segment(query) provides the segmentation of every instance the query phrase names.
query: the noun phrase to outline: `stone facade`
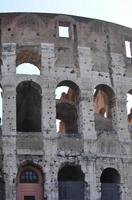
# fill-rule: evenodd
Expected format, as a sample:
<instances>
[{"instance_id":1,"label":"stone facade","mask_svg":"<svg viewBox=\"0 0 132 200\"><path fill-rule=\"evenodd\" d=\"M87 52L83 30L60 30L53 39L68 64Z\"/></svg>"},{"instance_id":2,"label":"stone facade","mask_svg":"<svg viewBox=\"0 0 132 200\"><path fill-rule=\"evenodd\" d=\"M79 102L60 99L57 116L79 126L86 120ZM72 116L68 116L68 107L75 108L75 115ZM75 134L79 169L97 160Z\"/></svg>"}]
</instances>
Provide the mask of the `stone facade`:
<instances>
[{"instance_id":1,"label":"stone facade","mask_svg":"<svg viewBox=\"0 0 132 200\"><path fill-rule=\"evenodd\" d=\"M19 182L18 175L23 166L35 166L41 170L44 176L43 181L43 199L52 200L62 199L59 196L59 180L58 175L60 170L65 166L79 166L84 175L84 200L101 200L102 188L101 175L105 169L114 169L120 174L120 182L118 182L120 189L120 200L132 200L132 148L131 125L128 126L128 121L126 105L126 94L132 90L132 58L126 57L125 41L132 41L132 30L126 27L94 19L89 19L81 17L53 14L21 13L0 14L0 42L1 46L0 51L1 70L0 81L3 92L3 114L0 141L0 167L1 171L0 182L1 200L18 200L17 193ZM23 120L34 120L25 118L24 105L19 112L19 107L25 102L21 100L20 95L24 95L27 87L32 88L34 93L32 103L36 97L36 92L40 97L40 103L36 100L37 107L33 106L31 113L37 117L35 122L32 130L30 130L29 121L26 121L24 130ZM110 116L104 117L98 113L94 113L94 90L101 90L108 95L109 101ZM76 101L68 101L61 102L55 99L55 93L56 87L61 85L71 87L77 94ZM57 133L56 128L56 115L64 121L68 118L76 122L76 127L72 133ZM38 67L40 71L40 75L32 75L16 74L16 67L23 63L31 63ZM68 36L62 37L59 34L59 26L68 28ZM38 109L35 113L34 109ZM25 101L28 102L27 97Z\"/></svg>"}]
</instances>

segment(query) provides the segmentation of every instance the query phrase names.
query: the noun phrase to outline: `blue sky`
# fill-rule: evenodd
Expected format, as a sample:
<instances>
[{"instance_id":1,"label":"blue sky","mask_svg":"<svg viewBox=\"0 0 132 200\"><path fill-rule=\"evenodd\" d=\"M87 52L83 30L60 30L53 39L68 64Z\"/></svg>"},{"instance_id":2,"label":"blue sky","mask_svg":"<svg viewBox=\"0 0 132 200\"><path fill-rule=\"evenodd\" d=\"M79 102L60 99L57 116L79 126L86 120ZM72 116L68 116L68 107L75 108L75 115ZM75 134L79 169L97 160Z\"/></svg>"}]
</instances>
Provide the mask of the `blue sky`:
<instances>
[{"instance_id":1,"label":"blue sky","mask_svg":"<svg viewBox=\"0 0 132 200\"><path fill-rule=\"evenodd\" d=\"M92 18L102 19L103 20L113 22L127 26L132 28L132 0L1 0L0 7L0 12L41 12L58 13L62 13L76 15Z\"/></svg>"}]
</instances>

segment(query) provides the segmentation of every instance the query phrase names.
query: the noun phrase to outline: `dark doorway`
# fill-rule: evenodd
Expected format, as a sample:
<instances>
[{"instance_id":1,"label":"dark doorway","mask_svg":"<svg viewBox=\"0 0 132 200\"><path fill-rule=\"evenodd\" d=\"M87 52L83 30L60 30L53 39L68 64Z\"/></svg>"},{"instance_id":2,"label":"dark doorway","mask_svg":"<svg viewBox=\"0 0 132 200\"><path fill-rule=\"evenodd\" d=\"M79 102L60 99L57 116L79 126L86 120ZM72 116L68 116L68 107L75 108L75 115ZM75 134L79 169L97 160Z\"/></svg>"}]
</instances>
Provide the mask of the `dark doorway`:
<instances>
[{"instance_id":1,"label":"dark doorway","mask_svg":"<svg viewBox=\"0 0 132 200\"><path fill-rule=\"evenodd\" d=\"M101 176L101 200L120 200L120 176L118 172L118 171L113 168L106 168L103 172Z\"/></svg>"},{"instance_id":2,"label":"dark doorway","mask_svg":"<svg viewBox=\"0 0 132 200\"><path fill-rule=\"evenodd\" d=\"M0 200L4 200L5 198L5 185L3 179L4 178L0 178Z\"/></svg>"},{"instance_id":3,"label":"dark doorway","mask_svg":"<svg viewBox=\"0 0 132 200\"><path fill-rule=\"evenodd\" d=\"M59 187L59 200L84 200L84 175L82 171L81 170L80 166L71 166L69 165L64 167L59 171L58 175Z\"/></svg>"},{"instance_id":4,"label":"dark doorway","mask_svg":"<svg viewBox=\"0 0 132 200\"><path fill-rule=\"evenodd\" d=\"M24 200L35 200L35 196L24 196Z\"/></svg>"},{"instance_id":5,"label":"dark doorway","mask_svg":"<svg viewBox=\"0 0 132 200\"><path fill-rule=\"evenodd\" d=\"M16 104L17 116L17 131L24 132L40 132L41 130L41 89L39 85L32 81L27 81L20 83L17 88Z\"/></svg>"}]
</instances>

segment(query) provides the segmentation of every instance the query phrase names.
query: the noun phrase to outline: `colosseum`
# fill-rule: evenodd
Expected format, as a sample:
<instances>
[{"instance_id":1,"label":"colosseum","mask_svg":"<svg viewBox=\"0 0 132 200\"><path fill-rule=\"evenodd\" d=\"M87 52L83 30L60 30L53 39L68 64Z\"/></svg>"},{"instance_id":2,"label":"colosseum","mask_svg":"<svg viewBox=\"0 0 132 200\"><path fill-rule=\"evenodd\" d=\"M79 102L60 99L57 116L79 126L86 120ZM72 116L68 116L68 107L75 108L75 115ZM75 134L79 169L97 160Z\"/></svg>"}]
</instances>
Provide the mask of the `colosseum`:
<instances>
[{"instance_id":1,"label":"colosseum","mask_svg":"<svg viewBox=\"0 0 132 200\"><path fill-rule=\"evenodd\" d=\"M129 104L129 112L127 108L128 100L127 96L132 96L132 29L116 24L95 19L60 14L36 13L0 13L0 76L1 108L2 112L0 130L0 200L132 200L132 100ZM28 65L33 65L39 73L33 74L32 70L28 70L28 73L17 71L22 66L28 69Z\"/></svg>"}]
</instances>

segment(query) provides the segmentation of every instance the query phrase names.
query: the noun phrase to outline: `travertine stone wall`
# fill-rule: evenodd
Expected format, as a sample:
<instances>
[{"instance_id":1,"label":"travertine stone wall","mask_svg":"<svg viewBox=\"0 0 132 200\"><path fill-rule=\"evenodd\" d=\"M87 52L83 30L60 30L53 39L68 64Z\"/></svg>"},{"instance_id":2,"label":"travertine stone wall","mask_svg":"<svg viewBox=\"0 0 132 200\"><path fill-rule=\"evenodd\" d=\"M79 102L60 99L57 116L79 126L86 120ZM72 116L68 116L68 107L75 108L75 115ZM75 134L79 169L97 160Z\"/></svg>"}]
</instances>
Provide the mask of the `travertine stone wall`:
<instances>
[{"instance_id":1,"label":"travertine stone wall","mask_svg":"<svg viewBox=\"0 0 132 200\"><path fill-rule=\"evenodd\" d=\"M5 199L0 200L18 200L16 197L18 186L18 171L25 165L33 165L40 168L44 175L43 190L44 190L43 199L52 200L59 200L58 191L58 173L61 168L66 165L75 165L80 167L85 176L85 200L101 200L101 185L100 178L104 169L109 168L114 168L119 172L121 180L120 183L120 200L132 200L132 133L129 132L128 127L126 103L127 102L126 93L132 89L132 58L127 58L125 52L125 40L132 42L132 30L126 27L94 19L89 19L81 17L54 14L20 13L6 13L0 14L1 26L1 40L0 52L1 68L0 83L3 90L3 113L0 143L0 173L3 179L5 190ZM37 83L41 88L41 132L17 132L16 121L16 89L19 84L26 81ZM79 89L77 106L77 120L78 132L70 135L57 133L56 128L56 107L55 90L58 84L63 81L71 81L75 83ZM111 118L106 118L94 113L94 89L101 86L111 99ZM16 67L23 62L30 62L40 68L40 75L32 75L16 74ZM60 22L63 24L68 24L69 33L69 37L59 37L58 27Z\"/></svg>"}]
</instances>

